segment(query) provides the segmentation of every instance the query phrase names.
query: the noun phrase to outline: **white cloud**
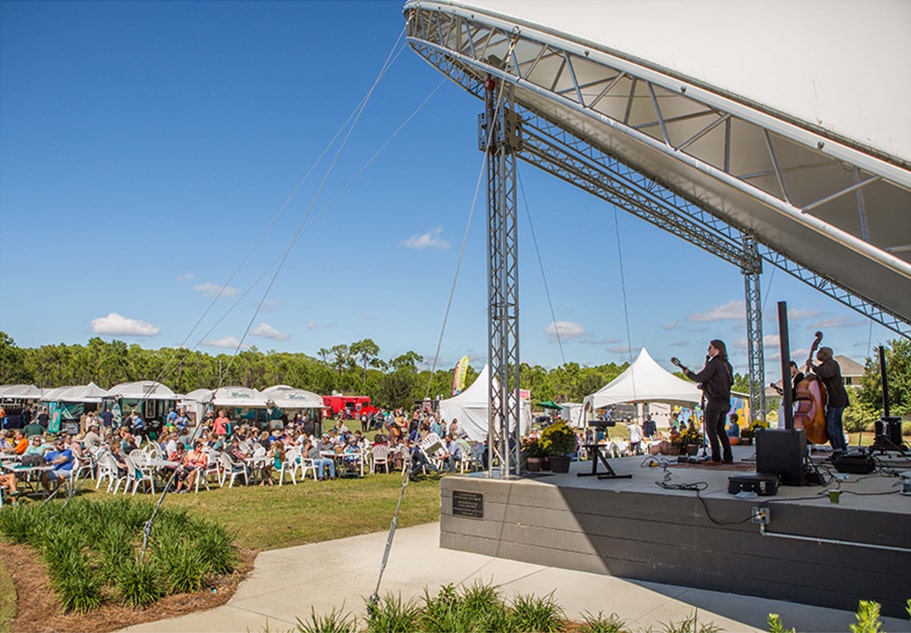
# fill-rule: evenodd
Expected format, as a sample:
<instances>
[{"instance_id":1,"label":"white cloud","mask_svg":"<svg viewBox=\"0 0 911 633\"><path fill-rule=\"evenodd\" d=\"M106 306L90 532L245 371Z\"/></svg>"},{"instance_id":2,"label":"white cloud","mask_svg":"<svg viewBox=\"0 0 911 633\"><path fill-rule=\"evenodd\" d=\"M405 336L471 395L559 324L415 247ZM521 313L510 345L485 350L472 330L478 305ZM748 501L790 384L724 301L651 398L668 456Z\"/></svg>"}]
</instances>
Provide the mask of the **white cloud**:
<instances>
[{"instance_id":1,"label":"white cloud","mask_svg":"<svg viewBox=\"0 0 911 633\"><path fill-rule=\"evenodd\" d=\"M860 321L852 321L843 317L834 317L836 318L825 319L818 322L813 325L813 328L821 330L835 328L850 327L858 325Z\"/></svg>"},{"instance_id":2,"label":"white cloud","mask_svg":"<svg viewBox=\"0 0 911 633\"><path fill-rule=\"evenodd\" d=\"M639 351L638 348L633 347L629 346L617 346L608 348L608 352L619 354L628 354Z\"/></svg>"},{"instance_id":3,"label":"white cloud","mask_svg":"<svg viewBox=\"0 0 911 633\"><path fill-rule=\"evenodd\" d=\"M816 318L819 314L818 310L809 310L793 308L788 309L788 319L792 321L803 319L812 318Z\"/></svg>"},{"instance_id":4,"label":"white cloud","mask_svg":"<svg viewBox=\"0 0 911 633\"><path fill-rule=\"evenodd\" d=\"M326 329L330 329L336 327L337 323L336 322L332 322L321 324L310 321L306 321L305 327L309 330Z\"/></svg>"},{"instance_id":5,"label":"white cloud","mask_svg":"<svg viewBox=\"0 0 911 633\"><path fill-rule=\"evenodd\" d=\"M104 317L99 317L92 320L91 324L93 332L99 334L137 336L156 336L160 331L160 327L152 325L150 323L126 317L114 312L113 312Z\"/></svg>"},{"instance_id":6,"label":"white cloud","mask_svg":"<svg viewBox=\"0 0 911 633\"><path fill-rule=\"evenodd\" d=\"M764 349L778 349L780 346L780 338L778 334L768 334L763 336L763 342L762 344ZM734 346L735 349L748 349L748 339L744 338L741 338L735 341Z\"/></svg>"},{"instance_id":7,"label":"white cloud","mask_svg":"<svg viewBox=\"0 0 911 633\"><path fill-rule=\"evenodd\" d=\"M705 312L693 314L689 316L690 321L703 322L710 322L722 320L739 319L745 319L746 313L745 301L741 300L734 300Z\"/></svg>"},{"instance_id":8,"label":"white cloud","mask_svg":"<svg viewBox=\"0 0 911 633\"><path fill-rule=\"evenodd\" d=\"M435 227L430 231L420 235L414 235L400 243L405 247L419 250L423 250L427 248L435 248L443 250L448 250L450 245L447 241L440 239L442 227Z\"/></svg>"},{"instance_id":9,"label":"white cloud","mask_svg":"<svg viewBox=\"0 0 911 633\"><path fill-rule=\"evenodd\" d=\"M191 273L187 273L179 275L176 278L177 281L189 281L195 279L195 274Z\"/></svg>"},{"instance_id":10,"label":"white cloud","mask_svg":"<svg viewBox=\"0 0 911 633\"><path fill-rule=\"evenodd\" d=\"M578 323L566 321L556 321L547 326L544 331L550 341L556 341L559 335L559 340L566 340L584 337L586 334L585 327Z\"/></svg>"},{"instance_id":11,"label":"white cloud","mask_svg":"<svg viewBox=\"0 0 911 633\"><path fill-rule=\"evenodd\" d=\"M260 323L251 333L254 335L269 339L280 341L290 340L291 336L292 335L279 331L267 323Z\"/></svg>"},{"instance_id":12,"label":"white cloud","mask_svg":"<svg viewBox=\"0 0 911 633\"><path fill-rule=\"evenodd\" d=\"M215 339L206 339L201 342L201 345L205 346L222 348L235 349L237 348L240 340L233 336L227 336ZM248 346L244 345L240 348L245 350Z\"/></svg>"},{"instance_id":13,"label":"white cloud","mask_svg":"<svg viewBox=\"0 0 911 633\"><path fill-rule=\"evenodd\" d=\"M283 302L276 300L271 300L267 299L262 302L261 307L261 311L267 313L272 312L278 309L283 306Z\"/></svg>"},{"instance_id":14,"label":"white cloud","mask_svg":"<svg viewBox=\"0 0 911 633\"><path fill-rule=\"evenodd\" d=\"M661 328L667 331L671 331L677 328L679 323L677 320L674 320L660 327L663 327Z\"/></svg>"},{"instance_id":15,"label":"white cloud","mask_svg":"<svg viewBox=\"0 0 911 633\"><path fill-rule=\"evenodd\" d=\"M192 289L208 297L216 297L220 293L222 297L229 297L237 294L238 292L235 288L228 286L222 287L207 281L207 282L195 285Z\"/></svg>"}]
</instances>

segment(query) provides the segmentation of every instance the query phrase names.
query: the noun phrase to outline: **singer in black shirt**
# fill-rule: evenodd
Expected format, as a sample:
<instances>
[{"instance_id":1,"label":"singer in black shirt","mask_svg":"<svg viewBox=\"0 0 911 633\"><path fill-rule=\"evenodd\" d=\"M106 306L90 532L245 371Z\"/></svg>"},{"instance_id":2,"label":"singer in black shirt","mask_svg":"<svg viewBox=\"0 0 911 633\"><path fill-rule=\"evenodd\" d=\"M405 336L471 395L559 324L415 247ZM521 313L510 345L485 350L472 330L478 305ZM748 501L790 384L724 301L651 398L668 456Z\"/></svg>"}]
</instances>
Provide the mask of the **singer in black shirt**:
<instances>
[{"instance_id":1,"label":"singer in black shirt","mask_svg":"<svg viewBox=\"0 0 911 633\"><path fill-rule=\"evenodd\" d=\"M703 421L711 448L711 458L714 463L724 462L731 463L733 459L729 440L725 430L726 415L730 409L730 395L733 382L733 370L728 360L725 342L715 339L710 342L704 368L696 374L684 366L675 358L671 360L684 371L686 376L700 384L706 399Z\"/></svg>"}]
</instances>

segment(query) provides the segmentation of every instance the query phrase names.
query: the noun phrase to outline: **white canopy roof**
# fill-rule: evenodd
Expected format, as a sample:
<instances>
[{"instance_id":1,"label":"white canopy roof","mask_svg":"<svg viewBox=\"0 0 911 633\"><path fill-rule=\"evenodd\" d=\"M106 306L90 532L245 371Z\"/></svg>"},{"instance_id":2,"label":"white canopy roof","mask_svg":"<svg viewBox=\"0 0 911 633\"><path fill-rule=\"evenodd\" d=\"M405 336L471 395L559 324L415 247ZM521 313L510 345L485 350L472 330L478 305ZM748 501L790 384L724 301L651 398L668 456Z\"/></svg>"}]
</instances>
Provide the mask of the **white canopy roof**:
<instances>
[{"instance_id":1,"label":"white canopy roof","mask_svg":"<svg viewBox=\"0 0 911 633\"><path fill-rule=\"evenodd\" d=\"M324 408L324 403L322 397L312 392L296 388L286 385L277 385L263 390L262 395L267 401L272 403L275 407L283 409L299 409Z\"/></svg>"},{"instance_id":2,"label":"white canopy roof","mask_svg":"<svg viewBox=\"0 0 911 633\"><path fill-rule=\"evenodd\" d=\"M451 398L440 401L439 410L444 427L455 417L460 427L469 439L476 441L485 441L487 437L489 428L489 403L488 384L489 366L485 365L475 381L461 393ZM524 433L529 428L531 421L530 402L522 401L520 408L520 416L521 432Z\"/></svg>"},{"instance_id":3,"label":"white canopy roof","mask_svg":"<svg viewBox=\"0 0 911 633\"><path fill-rule=\"evenodd\" d=\"M40 399L42 395L43 390L33 385L4 385L0 387L0 398L21 399Z\"/></svg>"},{"instance_id":4,"label":"white canopy roof","mask_svg":"<svg viewBox=\"0 0 911 633\"><path fill-rule=\"evenodd\" d=\"M654 361L645 348L642 348L638 357L626 370L609 383L593 394L585 397L584 402L586 410L597 409L613 404L641 402L660 402L682 404L700 403L701 393L695 383L680 379L664 369Z\"/></svg>"},{"instance_id":5,"label":"white canopy roof","mask_svg":"<svg viewBox=\"0 0 911 633\"><path fill-rule=\"evenodd\" d=\"M120 398L150 400L176 400L178 396L168 387L156 381L137 381L118 384L109 390L109 394L113 397Z\"/></svg>"},{"instance_id":6,"label":"white canopy roof","mask_svg":"<svg viewBox=\"0 0 911 633\"><path fill-rule=\"evenodd\" d=\"M192 401L202 403L207 403L211 401L215 392L210 389L201 388L192 391L184 395L182 399L184 401Z\"/></svg>"},{"instance_id":7,"label":"white canopy roof","mask_svg":"<svg viewBox=\"0 0 911 633\"><path fill-rule=\"evenodd\" d=\"M109 392L97 386L93 381L87 385L79 386L66 386L57 388L44 393L41 400L45 402L87 402L96 403L101 402L102 398L107 397Z\"/></svg>"},{"instance_id":8,"label":"white canopy roof","mask_svg":"<svg viewBox=\"0 0 911 633\"><path fill-rule=\"evenodd\" d=\"M266 399L262 393L255 389L239 386L228 386L217 389L214 393L212 399L212 403L216 406L247 408L267 408Z\"/></svg>"}]
</instances>

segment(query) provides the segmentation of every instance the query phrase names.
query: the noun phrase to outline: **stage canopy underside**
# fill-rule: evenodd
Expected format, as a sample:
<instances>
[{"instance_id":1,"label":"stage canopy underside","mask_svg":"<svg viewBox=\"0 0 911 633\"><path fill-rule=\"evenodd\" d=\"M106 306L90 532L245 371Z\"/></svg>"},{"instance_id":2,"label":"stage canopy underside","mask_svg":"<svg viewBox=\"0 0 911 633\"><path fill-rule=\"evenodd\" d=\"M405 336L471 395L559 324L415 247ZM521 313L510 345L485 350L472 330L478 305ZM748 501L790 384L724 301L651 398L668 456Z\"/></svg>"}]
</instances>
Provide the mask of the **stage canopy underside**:
<instances>
[{"instance_id":1,"label":"stage canopy underside","mask_svg":"<svg viewBox=\"0 0 911 633\"><path fill-rule=\"evenodd\" d=\"M911 336L911 125L906 109L911 99L911 40L904 32L911 21L911 4L886 0L834 3L686 3L615 0L611 2L482 0L471 2L421 2L405 3L409 43L417 53L472 94L483 99L487 75L511 83L523 127L521 158L567 179L584 179L590 166L636 170L661 188L630 205L662 209L643 218L736 264L744 259L744 235L756 240L762 263L772 264L902 335ZM577 152L569 177L553 167L548 154L555 140Z\"/></svg>"}]
</instances>

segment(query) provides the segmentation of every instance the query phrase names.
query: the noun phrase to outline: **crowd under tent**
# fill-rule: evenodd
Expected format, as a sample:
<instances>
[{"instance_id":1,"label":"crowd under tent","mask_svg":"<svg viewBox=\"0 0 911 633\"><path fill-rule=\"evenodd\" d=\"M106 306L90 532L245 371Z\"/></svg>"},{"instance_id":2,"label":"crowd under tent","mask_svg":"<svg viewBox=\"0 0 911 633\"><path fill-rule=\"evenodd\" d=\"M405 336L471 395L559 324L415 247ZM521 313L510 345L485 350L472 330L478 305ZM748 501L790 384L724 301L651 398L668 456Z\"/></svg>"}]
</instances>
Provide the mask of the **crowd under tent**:
<instances>
[{"instance_id":1,"label":"crowd under tent","mask_svg":"<svg viewBox=\"0 0 911 633\"><path fill-rule=\"evenodd\" d=\"M238 420L248 423L255 423L260 426L268 425L270 418L269 407L263 394L259 391L253 388L238 386L219 387L214 393L211 402L211 407L215 410L224 409L232 420Z\"/></svg>"},{"instance_id":2,"label":"crowd under tent","mask_svg":"<svg viewBox=\"0 0 911 633\"><path fill-rule=\"evenodd\" d=\"M448 429L448 425L453 419L457 419L459 426L471 441L487 441L489 426L489 396L488 387L489 365L485 366L472 385L456 396L439 401L438 409L444 428ZM525 435L532 424L531 404L528 400L522 399L520 405L520 434Z\"/></svg>"},{"instance_id":3,"label":"crowd under tent","mask_svg":"<svg viewBox=\"0 0 911 633\"><path fill-rule=\"evenodd\" d=\"M80 430L79 422L82 415L88 411L94 411L98 409L100 404L108 395L108 391L97 386L93 381L87 385L77 386L64 386L44 392L41 401L47 403L49 419L48 426L48 432L54 434L64 431L77 434Z\"/></svg>"},{"instance_id":4,"label":"crowd under tent","mask_svg":"<svg viewBox=\"0 0 911 633\"><path fill-rule=\"evenodd\" d=\"M197 421L202 420L207 409L212 408L211 402L212 402L214 391L210 389L201 388L192 391L182 396L178 402L178 406L184 409L190 419L191 423L195 425Z\"/></svg>"},{"instance_id":5,"label":"crowd under tent","mask_svg":"<svg viewBox=\"0 0 911 633\"><path fill-rule=\"evenodd\" d=\"M171 407L176 405L179 396L164 384L156 381L137 381L122 383L114 386L108 392L110 397L114 402L111 411L114 415L115 426L120 424L121 420L130 412L135 410L146 420L155 420L164 421Z\"/></svg>"}]
</instances>

